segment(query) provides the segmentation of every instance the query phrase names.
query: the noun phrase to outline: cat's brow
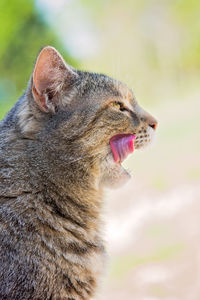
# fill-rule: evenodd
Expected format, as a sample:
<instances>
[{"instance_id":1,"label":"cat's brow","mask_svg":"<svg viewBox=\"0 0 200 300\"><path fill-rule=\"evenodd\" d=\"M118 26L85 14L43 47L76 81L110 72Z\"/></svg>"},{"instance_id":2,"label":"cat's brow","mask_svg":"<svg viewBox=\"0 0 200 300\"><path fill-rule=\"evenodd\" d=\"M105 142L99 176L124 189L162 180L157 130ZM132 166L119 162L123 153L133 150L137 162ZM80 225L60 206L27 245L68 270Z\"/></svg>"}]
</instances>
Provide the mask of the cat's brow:
<instances>
[{"instance_id":1,"label":"cat's brow","mask_svg":"<svg viewBox=\"0 0 200 300\"><path fill-rule=\"evenodd\" d=\"M109 98L106 102L105 106L108 106L110 103L115 102L121 102L124 106L125 107L129 109L131 111L133 111L133 99L129 99L124 97L113 97Z\"/></svg>"},{"instance_id":2,"label":"cat's brow","mask_svg":"<svg viewBox=\"0 0 200 300\"><path fill-rule=\"evenodd\" d=\"M122 100L125 107L126 107L131 111L133 111L133 101L129 99L125 98L126 99L123 98Z\"/></svg>"}]
</instances>

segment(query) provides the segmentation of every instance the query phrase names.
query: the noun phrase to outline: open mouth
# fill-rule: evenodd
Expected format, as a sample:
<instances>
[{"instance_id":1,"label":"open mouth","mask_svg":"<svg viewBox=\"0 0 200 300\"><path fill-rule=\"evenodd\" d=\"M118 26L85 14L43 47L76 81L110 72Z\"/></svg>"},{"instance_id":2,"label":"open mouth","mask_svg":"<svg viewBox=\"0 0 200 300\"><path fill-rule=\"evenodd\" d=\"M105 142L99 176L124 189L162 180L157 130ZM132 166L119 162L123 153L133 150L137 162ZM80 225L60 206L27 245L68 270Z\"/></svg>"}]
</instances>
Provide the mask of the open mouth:
<instances>
[{"instance_id":1,"label":"open mouth","mask_svg":"<svg viewBox=\"0 0 200 300\"><path fill-rule=\"evenodd\" d=\"M128 134L120 134L113 136L110 140L110 144L114 160L117 163L122 163L130 153L133 153L134 149L134 141L136 137L136 135Z\"/></svg>"}]
</instances>

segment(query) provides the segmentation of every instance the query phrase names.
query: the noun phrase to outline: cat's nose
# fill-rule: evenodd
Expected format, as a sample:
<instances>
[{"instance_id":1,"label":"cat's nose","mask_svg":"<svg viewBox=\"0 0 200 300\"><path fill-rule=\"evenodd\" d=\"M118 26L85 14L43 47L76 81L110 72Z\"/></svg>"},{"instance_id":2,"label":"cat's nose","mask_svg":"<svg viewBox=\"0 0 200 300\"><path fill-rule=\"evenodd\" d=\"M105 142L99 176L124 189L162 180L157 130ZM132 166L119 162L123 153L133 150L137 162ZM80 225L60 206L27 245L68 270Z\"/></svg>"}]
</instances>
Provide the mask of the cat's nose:
<instances>
[{"instance_id":1,"label":"cat's nose","mask_svg":"<svg viewBox=\"0 0 200 300\"><path fill-rule=\"evenodd\" d=\"M149 113L147 112L138 105L136 107L136 111L140 117L141 121L143 122L154 130L156 130L158 123L156 119Z\"/></svg>"},{"instance_id":2,"label":"cat's nose","mask_svg":"<svg viewBox=\"0 0 200 300\"><path fill-rule=\"evenodd\" d=\"M148 115L147 120L148 125L155 130L156 130L158 124L157 120L153 117L154 116Z\"/></svg>"},{"instance_id":3,"label":"cat's nose","mask_svg":"<svg viewBox=\"0 0 200 300\"><path fill-rule=\"evenodd\" d=\"M149 122L149 126L153 128L155 130L156 130L158 122L156 120L154 121L150 123Z\"/></svg>"}]
</instances>

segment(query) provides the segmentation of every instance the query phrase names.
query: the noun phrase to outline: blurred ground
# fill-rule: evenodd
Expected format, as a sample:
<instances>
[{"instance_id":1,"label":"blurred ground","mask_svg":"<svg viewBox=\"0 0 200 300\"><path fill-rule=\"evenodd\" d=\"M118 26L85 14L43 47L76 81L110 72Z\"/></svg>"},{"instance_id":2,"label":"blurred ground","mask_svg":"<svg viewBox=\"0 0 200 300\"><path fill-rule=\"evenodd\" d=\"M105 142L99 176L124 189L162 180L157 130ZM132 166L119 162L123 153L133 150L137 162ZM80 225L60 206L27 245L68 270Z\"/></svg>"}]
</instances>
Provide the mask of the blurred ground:
<instances>
[{"instance_id":1,"label":"blurred ground","mask_svg":"<svg viewBox=\"0 0 200 300\"><path fill-rule=\"evenodd\" d=\"M200 185L181 185L169 191L156 194L147 190L138 193L137 181L133 179L124 189L111 195L107 216L109 216L108 230L107 237L109 248L110 262L108 279L104 284L104 288L103 292L98 299L107 300L119 300L123 299L130 300L134 299L141 300L156 300L160 299L171 300L199 300L200 296L200 287L199 283L200 267L200 255L199 251L200 229L200 221L199 217L200 205Z\"/></svg>"}]
</instances>

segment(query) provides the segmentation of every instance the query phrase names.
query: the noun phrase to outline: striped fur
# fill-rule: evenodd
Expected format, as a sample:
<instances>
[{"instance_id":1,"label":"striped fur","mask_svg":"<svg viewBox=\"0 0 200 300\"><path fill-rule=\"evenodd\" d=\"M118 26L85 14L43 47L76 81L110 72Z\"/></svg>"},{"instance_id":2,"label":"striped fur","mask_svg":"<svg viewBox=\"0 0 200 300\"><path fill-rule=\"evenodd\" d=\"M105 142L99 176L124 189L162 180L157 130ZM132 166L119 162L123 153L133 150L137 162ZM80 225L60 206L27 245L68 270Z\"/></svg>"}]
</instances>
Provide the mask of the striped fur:
<instances>
[{"instance_id":1,"label":"striped fur","mask_svg":"<svg viewBox=\"0 0 200 300\"><path fill-rule=\"evenodd\" d=\"M44 55L50 55L50 60L55 69L53 89L44 85L53 71L42 74L48 78L40 85L42 65L38 57L34 71L25 93L19 100L0 124L0 299L8 300L85 300L92 299L98 289L98 285L105 268L106 257L102 235L102 222L101 218L103 202L103 189L105 185L117 184L128 175L120 165L114 163L109 145L110 138L117 133L136 133L149 127L148 120L149 116L144 111L138 110L138 105L127 87L121 83L104 75L78 71L67 66L54 48L46 47ZM131 113L125 114L110 105L113 101L120 100L131 109Z\"/></svg>"}]
</instances>

